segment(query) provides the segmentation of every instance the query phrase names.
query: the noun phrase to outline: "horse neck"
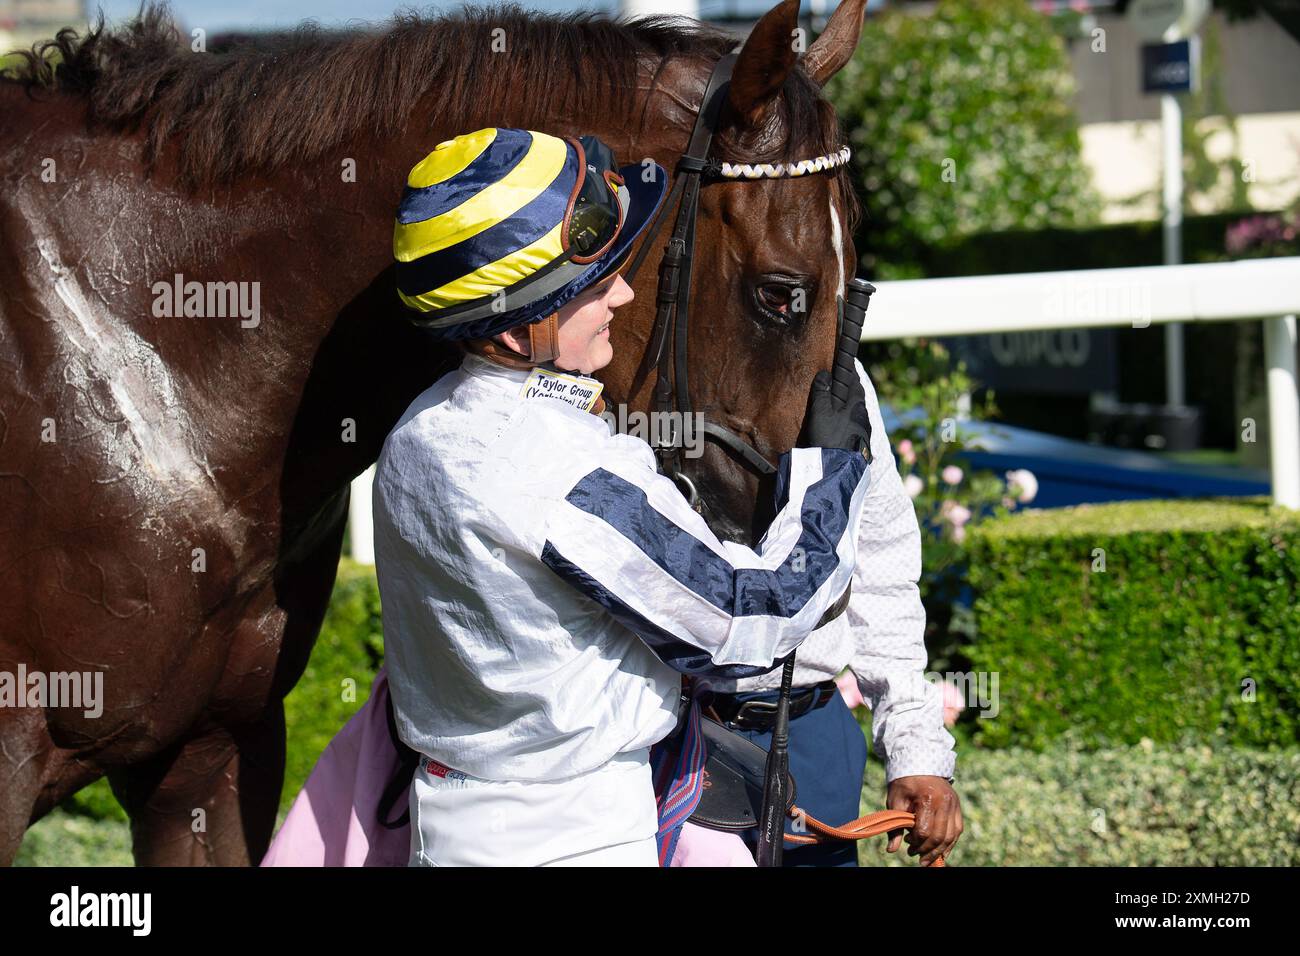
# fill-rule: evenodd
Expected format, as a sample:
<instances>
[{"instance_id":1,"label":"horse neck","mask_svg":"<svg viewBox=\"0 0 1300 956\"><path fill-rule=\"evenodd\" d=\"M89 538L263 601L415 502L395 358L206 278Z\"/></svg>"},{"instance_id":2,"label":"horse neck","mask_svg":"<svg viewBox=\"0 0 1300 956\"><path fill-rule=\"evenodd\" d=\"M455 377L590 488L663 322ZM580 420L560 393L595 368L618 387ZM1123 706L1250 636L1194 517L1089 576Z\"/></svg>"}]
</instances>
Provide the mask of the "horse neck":
<instances>
[{"instance_id":1,"label":"horse neck","mask_svg":"<svg viewBox=\"0 0 1300 956\"><path fill-rule=\"evenodd\" d=\"M486 106L475 116L412 122L410 131L388 142L366 142L305 165L243 180L224 197L232 233L239 234L238 260L261 279L263 318L255 340L251 334L226 336L241 394L261 394L279 407L261 410L277 422L284 451L283 498L309 519L377 457L384 439L411 401L459 362L459 351L438 344L410 323L395 296L391 249L393 213L409 170L438 142L486 125L519 125L559 133L593 132L611 145L624 163L653 157L670 171L679 145L674 127L642 109L639 96L636 114L646 117L638 134L613 117L597 124L562 115L542 125ZM653 319L653 261L638 276L636 301L622 312L636 336L647 339ZM236 278L241 269L235 262L216 268L218 278ZM348 159L355 160L355 180L346 174ZM632 364L639 362L640 354L624 356Z\"/></svg>"},{"instance_id":2,"label":"horse neck","mask_svg":"<svg viewBox=\"0 0 1300 956\"><path fill-rule=\"evenodd\" d=\"M439 142L487 125L520 126L558 134L594 133L612 146L622 162L633 163L651 156L670 171L689 129L678 131L682 118L655 116L654 101L644 110L644 92L637 97L634 114L643 118L636 132L620 117L585 117L556 114L544 123L484 104L468 117L439 117L429 125L417 116L406 133L387 144L366 144L371 155L358 157L356 183L342 182L338 156L321 161L310 176L310 189L304 190L299 173L275 187L293 196L310 195L296 231L300 237L286 253L291 261L295 293L314 306L281 329L293 354L316 356L316 362L304 384L303 406L318 423L326 459L339 462L349 477L374 460L385 435L415 397L459 361L459 352L436 344L409 323L395 296L391 252L392 215L409 169ZM623 311L625 323L646 340L653 322L654 263L649 261L637 279L638 299ZM342 418L353 417L364 434L347 450L334 447ZM656 63L643 64L643 74L653 73ZM430 101L426 115L436 112L437 104Z\"/></svg>"}]
</instances>

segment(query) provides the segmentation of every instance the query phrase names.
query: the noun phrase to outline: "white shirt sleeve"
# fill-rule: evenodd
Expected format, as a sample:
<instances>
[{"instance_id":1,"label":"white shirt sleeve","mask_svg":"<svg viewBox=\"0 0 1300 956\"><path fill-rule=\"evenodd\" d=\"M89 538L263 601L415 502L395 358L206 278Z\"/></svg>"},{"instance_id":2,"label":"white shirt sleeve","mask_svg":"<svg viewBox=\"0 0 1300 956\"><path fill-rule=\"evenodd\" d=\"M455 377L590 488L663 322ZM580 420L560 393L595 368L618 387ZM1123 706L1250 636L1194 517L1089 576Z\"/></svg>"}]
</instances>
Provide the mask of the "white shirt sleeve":
<instances>
[{"instance_id":1,"label":"white shirt sleeve","mask_svg":"<svg viewBox=\"0 0 1300 956\"><path fill-rule=\"evenodd\" d=\"M670 479L657 473L649 445L626 436L612 436L594 467L586 468L547 520L542 559L555 573L596 601L639 636L666 663L682 673L737 677L766 672L797 647L850 584L856 557L853 532L861 516L871 470L863 454L840 449L796 448L781 457L777 481L777 515L756 550L718 539Z\"/></svg>"},{"instance_id":2,"label":"white shirt sleeve","mask_svg":"<svg viewBox=\"0 0 1300 956\"><path fill-rule=\"evenodd\" d=\"M885 755L886 781L910 775L933 775L952 779L955 765L954 739L944 726L941 688L923 679L929 661L924 641L926 616L917 584L921 569L921 538L913 503L903 487L873 386L860 362L856 365L864 387L872 429L872 463L869 489L857 535L857 559L847 616L854 648L850 666L871 709L874 752Z\"/></svg>"}]
</instances>

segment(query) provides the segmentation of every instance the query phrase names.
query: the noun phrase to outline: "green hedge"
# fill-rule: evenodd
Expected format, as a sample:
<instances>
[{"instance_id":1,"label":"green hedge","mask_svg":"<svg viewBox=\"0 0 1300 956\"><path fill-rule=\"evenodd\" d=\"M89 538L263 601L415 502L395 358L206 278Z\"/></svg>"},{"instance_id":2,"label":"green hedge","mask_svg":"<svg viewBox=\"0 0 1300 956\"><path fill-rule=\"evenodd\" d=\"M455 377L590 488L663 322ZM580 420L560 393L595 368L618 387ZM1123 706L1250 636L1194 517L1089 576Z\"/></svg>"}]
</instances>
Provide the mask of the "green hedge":
<instances>
[{"instance_id":1,"label":"green hedge","mask_svg":"<svg viewBox=\"0 0 1300 956\"><path fill-rule=\"evenodd\" d=\"M1199 747L1177 752L1148 745L1089 752L1061 748L1038 753L1020 749L989 751L960 749L955 786L961 798L965 830L950 860L955 866L1246 865L1300 866L1300 751L1268 753L1243 749ZM16 860L17 865L131 866L129 833L125 822L89 820L57 810L30 830ZM888 838L878 837L859 843L859 858L864 866L916 866L903 847L894 855L884 853ZM861 804L862 814L883 808L885 798L884 769L875 758L868 764Z\"/></svg>"},{"instance_id":2,"label":"green hedge","mask_svg":"<svg viewBox=\"0 0 1300 956\"><path fill-rule=\"evenodd\" d=\"M963 649L975 670L998 673L999 713L975 722L974 740L984 747L1023 746L1036 749L1067 739L1087 748L1134 744L1146 738L1159 743L1219 742L1259 747L1296 746L1300 724L1300 515L1258 498L1123 502L1021 513L973 526L968 540L976 635ZM1105 571L1094 570L1095 548L1103 550ZM1253 680L1254 700L1242 687Z\"/></svg>"},{"instance_id":3,"label":"green hedge","mask_svg":"<svg viewBox=\"0 0 1300 956\"><path fill-rule=\"evenodd\" d=\"M954 865L1295 865L1300 862L1300 753L1199 746L1179 751L1143 743L1132 747L1086 752L1059 746L1040 753L1021 748L990 751L967 746L967 727L953 728L960 742L955 784L962 798L966 830L952 860ZM372 569L343 560L323 629L304 677L288 698L289 762L282 807L288 806L328 740L365 701L382 648L378 595ZM19 865L129 865L129 832L104 782L87 789L30 830L18 857ZM884 769L874 757L868 767L862 803L864 813L884 806ZM885 839L874 838L859 845L863 865L916 865L903 851L893 856L884 853ZM1219 511L1219 526L1249 527L1242 514L1262 519L1263 507L1236 502ZM1163 526L1181 532L1207 515L1178 509L1160 513ZM1116 513L1091 525L1109 535L1135 522L1133 516ZM343 700L344 680L356 681L356 701ZM1055 513L1025 514L1026 519L1043 522ZM1004 716L1010 692L1002 685ZM1108 574L1115 567L1108 551Z\"/></svg>"},{"instance_id":4,"label":"green hedge","mask_svg":"<svg viewBox=\"0 0 1300 956\"><path fill-rule=\"evenodd\" d=\"M1019 749L960 752L953 784L962 801L964 831L950 859L954 866L1295 866L1300 864L1300 751L1275 752L1203 746L1180 750L1146 744L1096 751L1061 748L1040 752ZM904 842L896 854L885 854L885 836L860 842L859 859L863 866L916 865ZM868 766L861 813L884 807L884 769L874 760Z\"/></svg>"}]
</instances>

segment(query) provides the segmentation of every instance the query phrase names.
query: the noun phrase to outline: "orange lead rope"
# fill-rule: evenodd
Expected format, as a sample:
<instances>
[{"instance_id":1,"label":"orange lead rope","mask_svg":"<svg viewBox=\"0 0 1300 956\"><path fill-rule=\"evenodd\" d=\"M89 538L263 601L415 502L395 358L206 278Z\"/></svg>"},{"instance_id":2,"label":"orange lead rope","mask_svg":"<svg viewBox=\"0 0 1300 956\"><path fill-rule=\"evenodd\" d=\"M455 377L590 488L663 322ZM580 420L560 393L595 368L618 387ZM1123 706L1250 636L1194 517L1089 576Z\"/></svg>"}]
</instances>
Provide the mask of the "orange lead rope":
<instances>
[{"instance_id":1,"label":"orange lead rope","mask_svg":"<svg viewBox=\"0 0 1300 956\"><path fill-rule=\"evenodd\" d=\"M811 832L807 834L785 834L786 842L804 845L824 843L831 839L848 840L858 840L886 833L893 830L912 828L915 823L914 813L901 810L882 810L871 813L838 827L823 823L796 806L790 810L790 817L801 822ZM932 865L938 867L946 866L943 857L939 856Z\"/></svg>"}]
</instances>

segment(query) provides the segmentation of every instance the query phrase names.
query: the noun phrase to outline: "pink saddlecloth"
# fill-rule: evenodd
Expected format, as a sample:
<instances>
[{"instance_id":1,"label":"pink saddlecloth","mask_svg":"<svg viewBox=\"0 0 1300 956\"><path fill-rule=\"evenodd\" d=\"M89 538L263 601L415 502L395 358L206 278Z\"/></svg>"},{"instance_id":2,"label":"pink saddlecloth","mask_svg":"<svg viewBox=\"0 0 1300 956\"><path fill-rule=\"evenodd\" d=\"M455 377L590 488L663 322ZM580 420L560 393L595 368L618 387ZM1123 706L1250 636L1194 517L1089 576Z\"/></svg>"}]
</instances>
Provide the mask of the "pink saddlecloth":
<instances>
[{"instance_id":1,"label":"pink saddlecloth","mask_svg":"<svg viewBox=\"0 0 1300 956\"><path fill-rule=\"evenodd\" d=\"M405 866L410 856L410 824L389 831L377 822L377 808L385 786L399 769L400 759L388 730L386 709L389 694L386 670L381 666L373 682L369 699L327 746L314 767L262 861L261 866ZM391 818L400 817L408 802L408 787L391 810Z\"/></svg>"},{"instance_id":2,"label":"pink saddlecloth","mask_svg":"<svg viewBox=\"0 0 1300 956\"><path fill-rule=\"evenodd\" d=\"M378 824L377 811L382 792L401 764L389 731L386 711L389 694L386 670L381 666L372 685L369 699L327 746L312 771L262 861L260 866L406 866L410 855L411 833L409 823L391 830ZM754 861L740 836L699 827L687 822L682 829L671 866L755 866ZM409 788L404 790L390 811L390 818L400 817L408 804Z\"/></svg>"},{"instance_id":3,"label":"pink saddlecloth","mask_svg":"<svg viewBox=\"0 0 1300 956\"><path fill-rule=\"evenodd\" d=\"M713 830L688 822L684 824L669 867L756 867L756 862L741 837L736 834Z\"/></svg>"}]
</instances>

